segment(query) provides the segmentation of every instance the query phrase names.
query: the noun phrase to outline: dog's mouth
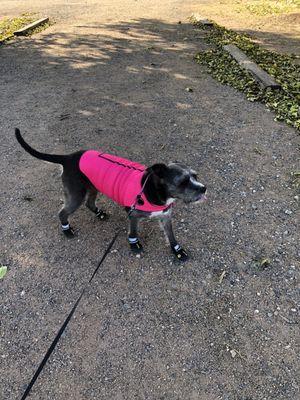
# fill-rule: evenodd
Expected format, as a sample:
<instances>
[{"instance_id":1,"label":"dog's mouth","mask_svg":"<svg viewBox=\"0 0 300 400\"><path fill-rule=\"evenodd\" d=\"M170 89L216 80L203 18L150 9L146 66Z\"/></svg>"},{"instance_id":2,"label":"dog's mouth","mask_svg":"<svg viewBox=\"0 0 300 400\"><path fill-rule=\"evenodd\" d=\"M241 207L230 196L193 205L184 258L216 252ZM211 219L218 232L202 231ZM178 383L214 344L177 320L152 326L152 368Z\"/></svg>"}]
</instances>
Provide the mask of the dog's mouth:
<instances>
[{"instance_id":1,"label":"dog's mouth","mask_svg":"<svg viewBox=\"0 0 300 400\"><path fill-rule=\"evenodd\" d=\"M184 198L182 199L184 203L188 204L195 203L202 203L207 201L208 200L206 195L202 193L203 194L198 194L197 196L188 198Z\"/></svg>"},{"instance_id":2,"label":"dog's mouth","mask_svg":"<svg viewBox=\"0 0 300 400\"><path fill-rule=\"evenodd\" d=\"M207 196L203 194L200 194L195 200L194 202L197 203L202 203L207 201Z\"/></svg>"}]
</instances>

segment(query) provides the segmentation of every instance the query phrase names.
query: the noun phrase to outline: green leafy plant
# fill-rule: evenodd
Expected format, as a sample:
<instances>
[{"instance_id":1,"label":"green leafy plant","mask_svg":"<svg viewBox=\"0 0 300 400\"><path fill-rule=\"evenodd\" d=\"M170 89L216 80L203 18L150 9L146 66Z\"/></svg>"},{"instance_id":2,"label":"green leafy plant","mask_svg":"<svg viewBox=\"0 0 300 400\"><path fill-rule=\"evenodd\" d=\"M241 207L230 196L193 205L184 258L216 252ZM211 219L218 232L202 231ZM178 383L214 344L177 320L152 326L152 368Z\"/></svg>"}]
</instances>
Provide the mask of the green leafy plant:
<instances>
[{"instance_id":1,"label":"green leafy plant","mask_svg":"<svg viewBox=\"0 0 300 400\"><path fill-rule=\"evenodd\" d=\"M3 41L13 36L13 32L19 29L32 22L33 22L34 18L32 14L29 14L25 13L27 14L23 14L19 17L13 18L3 18L0 22L0 41Z\"/></svg>"},{"instance_id":2,"label":"green leafy plant","mask_svg":"<svg viewBox=\"0 0 300 400\"><path fill-rule=\"evenodd\" d=\"M263 49L258 45L247 35L234 32L218 25L214 24L212 28L206 28L199 24L199 28L207 31L207 41L214 45L214 50L210 50L198 53L195 57L197 62L207 67L207 71L215 78L222 83L232 86L237 89L244 92L250 101L260 101L266 104L267 107L275 112L276 116L276 120L284 121L288 124L300 130L300 66L294 62L295 56L284 55ZM247 54L248 57L254 61L262 68L275 78L276 81L281 85L281 89L274 89L268 88L264 91L255 80L248 72L241 68L237 62L224 50L222 46L229 43L234 44Z\"/></svg>"},{"instance_id":3,"label":"green leafy plant","mask_svg":"<svg viewBox=\"0 0 300 400\"><path fill-rule=\"evenodd\" d=\"M30 13L23 13L20 17L12 18L6 18L0 19L0 42L6 41L15 35L12 34L17 30L18 30L31 23L37 19L37 15ZM52 24L49 22L47 22L34 28L28 31L26 35L27 36L40 32L50 26Z\"/></svg>"}]
</instances>

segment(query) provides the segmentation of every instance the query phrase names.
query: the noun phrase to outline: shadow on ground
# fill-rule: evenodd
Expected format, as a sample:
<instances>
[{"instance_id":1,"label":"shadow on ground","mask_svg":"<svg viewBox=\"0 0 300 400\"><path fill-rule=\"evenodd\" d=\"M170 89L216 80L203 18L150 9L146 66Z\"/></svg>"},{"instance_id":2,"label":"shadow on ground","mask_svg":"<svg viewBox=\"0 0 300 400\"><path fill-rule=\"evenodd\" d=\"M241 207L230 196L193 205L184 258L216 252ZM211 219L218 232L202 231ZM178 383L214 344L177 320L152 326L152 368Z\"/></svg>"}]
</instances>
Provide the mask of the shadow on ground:
<instances>
[{"instance_id":1,"label":"shadow on ground","mask_svg":"<svg viewBox=\"0 0 300 400\"><path fill-rule=\"evenodd\" d=\"M247 29L239 32L245 33L250 35L256 43L262 45L270 51L274 51L285 54L294 54L300 56L299 50L299 46L300 42L299 38L295 38L295 34L284 33L286 34L281 34L270 31L262 30Z\"/></svg>"}]
</instances>

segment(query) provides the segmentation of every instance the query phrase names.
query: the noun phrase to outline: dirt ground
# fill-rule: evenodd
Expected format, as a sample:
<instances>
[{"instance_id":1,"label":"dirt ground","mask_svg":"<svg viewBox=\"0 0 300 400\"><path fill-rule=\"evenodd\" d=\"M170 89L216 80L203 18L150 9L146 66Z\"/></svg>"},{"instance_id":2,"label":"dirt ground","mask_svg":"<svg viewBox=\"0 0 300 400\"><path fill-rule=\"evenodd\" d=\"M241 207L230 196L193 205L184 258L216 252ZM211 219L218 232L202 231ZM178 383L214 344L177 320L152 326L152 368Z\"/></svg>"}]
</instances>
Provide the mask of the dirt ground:
<instances>
[{"instance_id":1,"label":"dirt ground","mask_svg":"<svg viewBox=\"0 0 300 400\"><path fill-rule=\"evenodd\" d=\"M223 26L230 29L249 34L258 44L270 50L282 53L293 54L300 56L300 3L288 12L278 13L267 13L264 15L263 10L259 11L259 6L263 6L265 0L221 0L213 1L210 0L206 1L193 1L192 8L195 13L210 19ZM267 4L274 4L274 9L277 3L283 4L285 3L289 4L289 1L280 0L279 2L274 1ZM258 10L251 11L250 6L256 6Z\"/></svg>"},{"instance_id":2,"label":"dirt ground","mask_svg":"<svg viewBox=\"0 0 300 400\"><path fill-rule=\"evenodd\" d=\"M194 7L195 1L124 0L120 1L30 1L1 1L3 16L32 11L55 18L58 23L41 33L0 48L1 192L1 224L0 263L8 266L8 273L1 282L0 399L19 399L60 326L118 227L125 227L88 291L32 391L31 400L141 399L158 400L286 400L299 398L299 269L300 263L299 205L289 174L299 169L299 134L282 123L274 122L274 116L263 105L249 102L239 93L214 81L192 58L205 45L198 31L186 22ZM121 209L105 198L100 201L111 216L110 222L98 222L84 206L71 219L79 234L75 240L67 241L60 232L57 215L61 202L60 170L56 166L33 159L17 145L13 133L17 125L34 147L51 152L68 152L81 148L100 148L148 164L158 161L181 160L199 171L200 180L208 185L209 202L203 206L177 204L174 211L175 230L180 241L190 252L191 260L182 266L175 263L156 221L144 222L141 233L146 253L140 259L131 255L126 242L126 217ZM256 260L269 257L270 265L262 268Z\"/></svg>"}]
</instances>

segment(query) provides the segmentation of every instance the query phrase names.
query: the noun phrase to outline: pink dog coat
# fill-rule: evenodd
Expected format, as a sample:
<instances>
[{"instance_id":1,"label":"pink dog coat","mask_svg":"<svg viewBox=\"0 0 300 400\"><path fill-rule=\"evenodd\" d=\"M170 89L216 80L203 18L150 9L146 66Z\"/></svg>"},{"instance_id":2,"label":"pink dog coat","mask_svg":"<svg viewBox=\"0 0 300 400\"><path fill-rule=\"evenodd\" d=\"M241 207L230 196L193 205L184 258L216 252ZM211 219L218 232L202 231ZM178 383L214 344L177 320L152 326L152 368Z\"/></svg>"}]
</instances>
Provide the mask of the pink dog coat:
<instances>
[{"instance_id":1,"label":"pink dog coat","mask_svg":"<svg viewBox=\"0 0 300 400\"><path fill-rule=\"evenodd\" d=\"M135 204L135 209L148 212L166 211L171 205L165 205L161 206L152 204L147 200L142 190L142 178L146 169L145 166L120 157L92 150L88 150L82 154L79 163L79 167L81 171L91 182L96 188L100 192L122 206L127 207L131 207ZM137 195L141 195L141 201L137 202Z\"/></svg>"}]
</instances>

